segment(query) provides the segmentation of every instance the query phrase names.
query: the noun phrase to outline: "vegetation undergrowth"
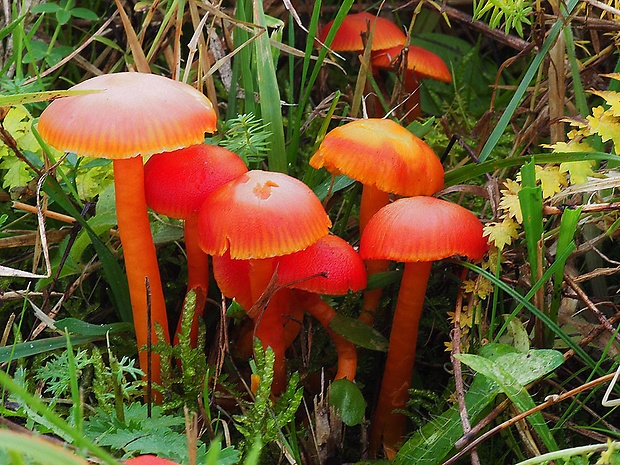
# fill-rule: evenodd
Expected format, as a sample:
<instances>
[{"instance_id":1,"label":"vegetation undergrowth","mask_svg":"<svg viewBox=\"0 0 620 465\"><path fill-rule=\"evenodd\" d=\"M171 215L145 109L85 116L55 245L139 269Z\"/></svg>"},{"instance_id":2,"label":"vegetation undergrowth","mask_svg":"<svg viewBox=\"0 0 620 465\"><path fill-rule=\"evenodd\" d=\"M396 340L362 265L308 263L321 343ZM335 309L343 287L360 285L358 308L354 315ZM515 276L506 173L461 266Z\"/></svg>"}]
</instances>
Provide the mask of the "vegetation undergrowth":
<instances>
[{"instance_id":1,"label":"vegetation undergrowth","mask_svg":"<svg viewBox=\"0 0 620 465\"><path fill-rule=\"evenodd\" d=\"M372 4L351 1L277 2L124 1L3 1L0 28L0 381L3 402L0 414L0 464L117 464L148 453L184 465L377 463L416 464L488 463L563 464L620 463L618 406L620 256L616 242L619 228L620 66L617 48L620 14L615 2L477 1L453 6L428 0ZM209 282L188 290L191 275L188 221L149 211L151 232L156 249L172 342L166 342L165 325L151 323L157 341L137 347L130 295L116 213L113 161L55 149L39 131L39 118L51 101L80 95L69 87L98 75L125 71L149 72L189 84L209 98L217 119L217 131L205 137L204 145L224 147L238 155L250 171L282 172L306 184L330 216L330 235L341 237L358 258L365 253L361 219L369 189L339 168L316 164L338 129L360 119L391 119L428 145L445 172L442 189L422 193L462 206L478 218L486 252L470 261L462 251L433 261L417 332L414 370L399 388L404 400L387 413L404 427L393 441L376 426L385 368L399 311L398 299L408 274L402 261L369 270L364 286L318 297L302 286L337 273L326 269L341 256L303 266L301 255L291 260L297 270L321 268L283 282L285 260L215 256L209 259ZM378 68L373 44L387 37L369 18L358 49L338 50L337 28L354 13L365 12L393 22L411 51L420 47L437 55L452 75L449 84L407 69L414 55L396 51L388 67ZM271 305L278 306L284 349L263 346L256 334ZM357 132L340 151L360 162L385 134L375 133L364 142ZM161 362L161 383L137 358L142 349ZM363 324L369 291L381 289L373 324ZM422 242L431 243L462 227L456 223ZM393 191L386 202L392 205L411 195ZM413 229L395 242L394 248L420 233ZM283 231L283 211L268 228ZM271 267L260 283L253 270ZM386 156L368 170L382 172ZM353 365L355 376L336 379ZM305 210L293 199L288 211ZM257 188L266 197L274 183ZM329 34L321 29L333 19ZM469 243L462 233L455 242Z\"/></svg>"}]
</instances>

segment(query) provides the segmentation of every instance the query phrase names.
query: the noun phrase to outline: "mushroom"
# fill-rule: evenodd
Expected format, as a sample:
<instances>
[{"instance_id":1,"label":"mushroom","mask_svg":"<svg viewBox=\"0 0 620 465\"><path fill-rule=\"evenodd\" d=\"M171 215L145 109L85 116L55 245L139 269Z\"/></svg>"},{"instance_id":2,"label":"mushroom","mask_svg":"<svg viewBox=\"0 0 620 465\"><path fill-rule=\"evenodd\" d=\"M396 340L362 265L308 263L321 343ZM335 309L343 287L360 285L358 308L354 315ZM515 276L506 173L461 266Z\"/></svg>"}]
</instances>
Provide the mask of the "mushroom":
<instances>
[{"instance_id":1,"label":"mushroom","mask_svg":"<svg viewBox=\"0 0 620 465\"><path fill-rule=\"evenodd\" d=\"M409 95L404 104L408 121L413 121L419 119L421 115L420 98L420 80L428 78L448 83L452 82L452 76L445 62L437 55L421 47L411 45L407 46L399 45L388 49L373 52L371 63L374 69L384 69L396 72L402 75L404 89Z\"/></svg>"},{"instance_id":2,"label":"mushroom","mask_svg":"<svg viewBox=\"0 0 620 465\"><path fill-rule=\"evenodd\" d=\"M371 118L357 120L338 127L328 133L309 162L311 166L317 169L324 167L334 175L344 174L361 182L363 186L359 217L361 235L372 216L389 201L390 193L406 196L430 195L440 190L443 186L444 171L440 161L433 151L426 143L392 120ZM381 293L381 289L365 292L360 321L372 325ZM388 262L366 261L369 276L387 269Z\"/></svg>"},{"instance_id":3,"label":"mushroom","mask_svg":"<svg viewBox=\"0 0 620 465\"><path fill-rule=\"evenodd\" d=\"M275 270L275 257L299 251L309 246L328 233L331 223L320 201L310 189L300 181L282 173L252 170L218 188L204 201L199 214L199 243L204 252L214 256L222 256L227 250L232 259L249 260L249 286L253 305L248 311L255 324L256 334L265 348L271 346L275 354L273 393L279 393L286 383L286 372L284 362L284 340L282 318L287 309L279 306L285 304L276 292L264 309L260 299L268 288Z\"/></svg>"},{"instance_id":4,"label":"mushroom","mask_svg":"<svg viewBox=\"0 0 620 465\"><path fill-rule=\"evenodd\" d=\"M199 144L174 151L161 153L151 156L144 166L146 202L148 206L158 213L174 218L185 220L184 232L188 272L188 290L192 289L196 290L196 307L190 335L192 344L196 343L198 327L198 319L203 313L208 290L209 278L209 268L208 257L198 246L198 212L206 197L217 188L247 171L247 167L239 156L227 149L213 145ZM175 335L175 340L181 330L182 321L179 321Z\"/></svg>"},{"instance_id":5,"label":"mushroom","mask_svg":"<svg viewBox=\"0 0 620 465\"><path fill-rule=\"evenodd\" d=\"M148 339L146 277L150 284L152 322L161 325L167 343L169 339L165 304L154 246L150 230L144 191L142 156L173 150L204 141L204 132L215 132L216 119L212 104L203 94L190 86L161 76L128 72L97 76L72 87L71 90L92 90L96 92L54 100L41 114L38 125L39 132L44 140L57 149L88 156L113 159L118 226L123 249L138 347L146 346ZM160 381L159 356L153 356L151 367L147 366L147 352L141 351L139 364L155 383ZM151 328L152 342L157 342L155 331Z\"/></svg>"},{"instance_id":6,"label":"mushroom","mask_svg":"<svg viewBox=\"0 0 620 465\"><path fill-rule=\"evenodd\" d=\"M487 243L483 236L483 226L475 215L461 206L432 197L421 197L399 199L381 209L369 222L361 239L360 254L364 259L397 260L405 263L401 284L392 324L387 358L378 401L371 427L370 440L371 454L376 455L381 442L388 456L393 455L395 446L401 443L405 430L406 416L393 410L405 408L413 370L419 322L423 307L427 283L433 261L459 254L474 259L481 259L487 250Z\"/></svg>"},{"instance_id":7,"label":"mushroom","mask_svg":"<svg viewBox=\"0 0 620 465\"><path fill-rule=\"evenodd\" d=\"M393 47L405 45L406 37L403 31L394 23L388 19L365 12L347 15L336 32L329 49L338 52L353 52L362 53L365 49L365 36L370 30L374 30L372 41L370 45L370 50L376 52ZM380 116L379 111L380 103L375 94L371 91L368 81L365 82L365 94L369 94L368 109L370 116ZM329 21L318 33L318 41L324 43L335 21ZM371 63L369 63L370 71L374 74ZM383 86L383 82L378 81L379 86Z\"/></svg>"},{"instance_id":8,"label":"mushroom","mask_svg":"<svg viewBox=\"0 0 620 465\"><path fill-rule=\"evenodd\" d=\"M176 462L173 462L169 460L158 457L154 455L149 454L147 455L143 455L132 458L124 461L125 465L180 465Z\"/></svg>"},{"instance_id":9,"label":"mushroom","mask_svg":"<svg viewBox=\"0 0 620 465\"><path fill-rule=\"evenodd\" d=\"M344 295L351 291L356 292L366 287L366 271L362 260L359 255L346 241L337 236L329 235L320 239L316 243L301 251L278 258L278 283L293 289L296 302L321 323L334 342L338 355L338 369L334 379L343 379L354 380L357 366L357 351L353 344L330 329L329 325L337 313L328 303L321 299L319 295Z\"/></svg>"},{"instance_id":10,"label":"mushroom","mask_svg":"<svg viewBox=\"0 0 620 465\"><path fill-rule=\"evenodd\" d=\"M330 47L333 51L360 52L364 50L364 43L362 35L367 33L369 27L375 29L373 36L372 50L381 50L404 44L406 40L406 37L402 30L393 22L380 16L376 16L367 12L346 15L335 35ZM317 37L320 42L324 43L332 27L334 21L332 20L320 29Z\"/></svg>"}]
</instances>

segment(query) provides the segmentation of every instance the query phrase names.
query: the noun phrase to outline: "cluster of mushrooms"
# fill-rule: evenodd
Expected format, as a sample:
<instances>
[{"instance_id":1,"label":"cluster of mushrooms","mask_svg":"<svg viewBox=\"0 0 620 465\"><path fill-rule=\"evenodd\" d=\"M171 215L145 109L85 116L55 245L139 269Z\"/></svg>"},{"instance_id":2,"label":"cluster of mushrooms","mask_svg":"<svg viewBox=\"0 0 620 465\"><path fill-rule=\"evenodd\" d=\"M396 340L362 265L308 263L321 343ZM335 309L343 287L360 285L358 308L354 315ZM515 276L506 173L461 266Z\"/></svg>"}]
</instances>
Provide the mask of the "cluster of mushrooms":
<instances>
[{"instance_id":1,"label":"cluster of mushrooms","mask_svg":"<svg viewBox=\"0 0 620 465\"><path fill-rule=\"evenodd\" d=\"M388 355L370 435L371 453L375 455L382 445L389 454L405 434L405 416L393 410L404 408L413 371L418 326L432 262L455 254L480 260L488 247L482 235L482 223L465 208L431 196L443 188L443 167L431 147L391 119L361 119L340 126L328 133L309 163L315 168L327 168L334 175L344 174L364 184L360 208L360 242L358 251L341 238L328 234L332 222L314 192L299 180L279 172L249 170L237 155L221 147L204 144L204 134L216 131L216 113L207 97L189 85L155 75L127 72L98 76L71 88L88 92L54 101L40 116L38 129L43 139L54 148L92 157L112 158L114 168L119 235L122 243L138 347L158 342L153 325L160 324L166 342L171 342L156 254L148 222L147 205L158 213L184 220L189 285L198 294L195 319L199 318L204 310L209 284L209 256L212 257L213 275L222 294L234 299L245 309L252 322L250 333L275 352L273 393L277 395L287 383L285 352L301 328L299 322L306 311L319 321L331 335L338 354L337 379L354 380L357 364L356 346L328 328L336 312L320 295L342 295L366 288L367 275L386 269L389 261L405 262L401 285L391 330ZM340 41L340 32L351 28L360 42L340 50L354 50L361 43L360 33L375 21L376 66L400 52L406 38L397 27L391 29L396 39L378 31L384 20L371 15L349 15L336 37ZM360 320L372 326L379 291L366 295ZM418 47L408 47L412 83L430 74L415 59ZM149 368L154 382L160 381L159 359L155 355ZM147 295L150 297L151 327L147 326ZM145 350L140 350L140 366L147 367ZM192 327L192 339L195 340L198 327L195 320Z\"/></svg>"}]
</instances>

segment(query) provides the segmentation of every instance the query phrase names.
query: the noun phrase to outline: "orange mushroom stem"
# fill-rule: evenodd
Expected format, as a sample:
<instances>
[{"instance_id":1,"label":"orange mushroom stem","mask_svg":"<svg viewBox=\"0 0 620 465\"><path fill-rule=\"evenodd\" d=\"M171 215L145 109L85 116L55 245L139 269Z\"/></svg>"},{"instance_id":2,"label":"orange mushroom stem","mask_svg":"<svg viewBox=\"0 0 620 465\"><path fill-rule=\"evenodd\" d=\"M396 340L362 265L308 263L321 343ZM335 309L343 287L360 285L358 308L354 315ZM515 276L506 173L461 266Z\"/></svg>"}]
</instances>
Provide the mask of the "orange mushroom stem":
<instances>
[{"instance_id":1,"label":"orange mushroom stem","mask_svg":"<svg viewBox=\"0 0 620 465\"><path fill-rule=\"evenodd\" d=\"M407 400L414 364L419 323L424 304L424 298L431 268L433 261L456 255L461 255L480 260L488 248L482 233L482 225L476 216L461 206L432 197L422 197L402 198L381 209L370 221L361 239L360 255L364 258L405 261L405 266L391 329L388 353L375 415L371 423L370 450L372 455L376 456L381 445L389 458L393 457L398 446L405 438L406 416L394 410L404 408Z\"/></svg>"}]
</instances>

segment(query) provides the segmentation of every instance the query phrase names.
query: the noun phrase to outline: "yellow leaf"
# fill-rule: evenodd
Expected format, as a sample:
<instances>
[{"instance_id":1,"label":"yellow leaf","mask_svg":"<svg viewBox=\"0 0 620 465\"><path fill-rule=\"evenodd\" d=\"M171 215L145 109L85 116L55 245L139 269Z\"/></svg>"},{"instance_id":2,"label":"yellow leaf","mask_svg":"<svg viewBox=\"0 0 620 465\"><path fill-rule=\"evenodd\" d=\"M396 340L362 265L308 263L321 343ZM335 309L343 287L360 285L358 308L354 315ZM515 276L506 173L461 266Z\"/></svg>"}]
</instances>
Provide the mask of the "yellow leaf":
<instances>
[{"instance_id":1,"label":"yellow leaf","mask_svg":"<svg viewBox=\"0 0 620 465\"><path fill-rule=\"evenodd\" d=\"M506 216L510 218L514 218L520 225L523 220L518 194L506 194L502 196L499 205L506 213Z\"/></svg>"},{"instance_id":2,"label":"yellow leaf","mask_svg":"<svg viewBox=\"0 0 620 465\"><path fill-rule=\"evenodd\" d=\"M562 187L566 186L567 182L565 174L560 171L558 166L550 165L543 167L536 165L536 178L540 181L542 189L543 198L549 198L561 191Z\"/></svg>"},{"instance_id":3,"label":"yellow leaf","mask_svg":"<svg viewBox=\"0 0 620 465\"><path fill-rule=\"evenodd\" d=\"M593 166L594 168L595 162L592 160L583 160L579 161L565 162L560 164L560 171L564 172L568 172L570 179L571 185L582 184L588 181L588 176L594 175Z\"/></svg>"},{"instance_id":4,"label":"yellow leaf","mask_svg":"<svg viewBox=\"0 0 620 465\"><path fill-rule=\"evenodd\" d=\"M518 238L517 223L510 218L506 218L501 222L492 222L485 225L483 235L488 238L488 241L492 243L501 251L505 245L510 245L514 239Z\"/></svg>"},{"instance_id":5,"label":"yellow leaf","mask_svg":"<svg viewBox=\"0 0 620 465\"><path fill-rule=\"evenodd\" d=\"M615 116L620 116L620 93L614 91L602 90L604 91L592 90L590 92L603 98L610 107L611 112Z\"/></svg>"},{"instance_id":6,"label":"yellow leaf","mask_svg":"<svg viewBox=\"0 0 620 465\"><path fill-rule=\"evenodd\" d=\"M617 119L610 110L605 111L603 107L601 106L593 108L591 116L587 116L586 118L589 124L591 131L598 134L604 142L611 140L613 141L616 153L620 153L620 124Z\"/></svg>"}]
</instances>

